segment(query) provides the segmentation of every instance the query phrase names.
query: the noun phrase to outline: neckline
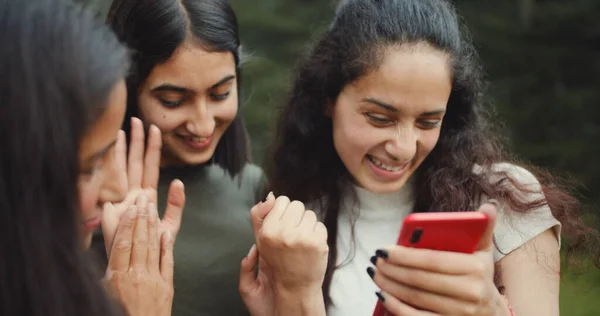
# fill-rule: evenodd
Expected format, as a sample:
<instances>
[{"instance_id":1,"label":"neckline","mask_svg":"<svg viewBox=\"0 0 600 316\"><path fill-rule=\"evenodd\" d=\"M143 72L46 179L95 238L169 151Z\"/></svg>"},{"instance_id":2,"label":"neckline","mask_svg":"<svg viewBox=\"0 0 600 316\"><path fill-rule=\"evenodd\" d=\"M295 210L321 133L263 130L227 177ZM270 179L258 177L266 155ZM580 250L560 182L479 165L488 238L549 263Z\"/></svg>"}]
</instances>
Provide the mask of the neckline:
<instances>
[{"instance_id":1,"label":"neckline","mask_svg":"<svg viewBox=\"0 0 600 316\"><path fill-rule=\"evenodd\" d=\"M358 220L377 221L382 221L402 219L408 214L412 212L414 204L414 183L410 179L398 191L387 193L378 193L372 192L355 184L350 184L346 185L344 197L342 201L342 209L344 213Z\"/></svg>"}]
</instances>

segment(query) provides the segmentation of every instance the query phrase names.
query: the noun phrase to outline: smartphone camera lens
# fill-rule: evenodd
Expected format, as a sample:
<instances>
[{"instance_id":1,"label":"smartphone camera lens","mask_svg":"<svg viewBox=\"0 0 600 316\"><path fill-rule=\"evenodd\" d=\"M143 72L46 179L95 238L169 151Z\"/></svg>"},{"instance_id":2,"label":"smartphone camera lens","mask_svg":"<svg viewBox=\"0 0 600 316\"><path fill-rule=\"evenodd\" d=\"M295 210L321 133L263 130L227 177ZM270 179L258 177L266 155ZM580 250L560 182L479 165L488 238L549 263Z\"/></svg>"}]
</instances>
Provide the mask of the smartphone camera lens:
<instances>
[{"instance_id":1,"label":"smartphone camera lens","mask_svg":"<svg viewBox=\"0 0 600 316\"><path fill-rule=\"evenodd\" d=\"M423 230L419 228L415 228L417 229L414 229L411 236L410 243L413 244L417 243L420 241L423 231Z\"/></svg>"}]
</instances>

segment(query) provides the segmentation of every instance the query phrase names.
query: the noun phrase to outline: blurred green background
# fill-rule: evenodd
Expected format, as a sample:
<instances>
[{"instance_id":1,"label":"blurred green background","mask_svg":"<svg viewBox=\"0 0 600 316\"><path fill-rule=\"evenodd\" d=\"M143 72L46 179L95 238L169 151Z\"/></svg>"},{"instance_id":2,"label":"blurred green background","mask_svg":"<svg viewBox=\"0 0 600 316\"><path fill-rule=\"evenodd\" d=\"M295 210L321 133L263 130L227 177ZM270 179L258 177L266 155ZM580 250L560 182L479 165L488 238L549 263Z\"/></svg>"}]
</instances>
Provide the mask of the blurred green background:
<instances>
[{"instance_id":1,"label":"blurred green background","mask_svg":"<svg viewBox=\"0 0 600 316\"><path fill-rule=\"evenodd\" d=\"M454 2L468 27L482 59L491 85L489 97L504 121L514 150L525 160L557 172L566 172L583 185L576 190L582 195L592 224L598 227L594 220L600 201L600 74L600 0L500 0L490 1L464 0ZM296 62L309 45L328 25L338 1L330 0L232 0L240 22L244 49L250 57L244 69L244 92L246 101L242 107L251 134L254 158L257 163L262 163L265 148L269 141L276 112L274 108L283 102L290 83L290 77ZM583 269L564 269L561 293L561 314L568 316L600 316L600 272L585 260ZM102 15L107 12L110 0L79 0L94 3Z\"/></svg>"}]
</instances>

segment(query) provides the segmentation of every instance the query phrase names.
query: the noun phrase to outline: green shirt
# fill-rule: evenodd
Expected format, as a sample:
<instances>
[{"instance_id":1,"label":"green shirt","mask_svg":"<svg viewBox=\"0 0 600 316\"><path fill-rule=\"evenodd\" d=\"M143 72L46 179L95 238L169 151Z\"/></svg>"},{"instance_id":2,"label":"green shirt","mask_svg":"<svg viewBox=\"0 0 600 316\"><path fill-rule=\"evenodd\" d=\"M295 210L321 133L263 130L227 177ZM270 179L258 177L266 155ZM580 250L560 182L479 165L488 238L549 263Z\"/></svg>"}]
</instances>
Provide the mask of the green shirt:
<instances>
[{"instance_id":1,"label":"green shirt","mask_svg":"<svg viewBox=\"0 0 600 316\"><path fill-rule=\"evenodd\" d=\"M186 201L180 232L177 237L174 252L175 265L174 278L175 293L172 316L203 315L219 316L230 315L248 315L238 291L239 274L240 264L254 242L254 238L249 210L259 199L262 188L263 174L257 166L247 165L238 177L232 178L220 167L214 165L203 167L170 168L162 170L158 190L158 204L161 215L164 211L169 183L176 177L185 183ZM102 244L94 246L104 251Z\"/></svg>"}]
</instances>

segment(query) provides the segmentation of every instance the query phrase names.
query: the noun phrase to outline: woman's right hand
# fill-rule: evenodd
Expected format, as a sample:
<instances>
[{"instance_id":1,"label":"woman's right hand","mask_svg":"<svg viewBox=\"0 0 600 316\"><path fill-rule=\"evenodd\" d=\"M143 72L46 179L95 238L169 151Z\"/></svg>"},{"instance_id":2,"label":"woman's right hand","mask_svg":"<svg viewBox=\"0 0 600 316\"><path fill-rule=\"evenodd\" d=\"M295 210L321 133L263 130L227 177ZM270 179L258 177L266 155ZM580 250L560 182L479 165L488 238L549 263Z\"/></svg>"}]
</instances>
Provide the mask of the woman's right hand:
<instances>
[{"instance_id":1,"label":"woman's right hand","mask_svg":"<svg viewBox=\"0 0 600 316\"><path fill-rule=\"evenodd\" d=\"M148 198L149 203L157 204L157 189L159 178L162 143L160 130L152 124L148 130L147 145L143 123L139 118L131 118L131 138L128 153L127 148L125 133L120 131L116 146L116 166L119 179L113 179L114 184L119 187L118 191L126 193L122 201L117 203L105 203L102 221L102 228L107 255L110 258L116 230L120 222L121 217L136 200L140 194L145 194ZM179 231L185 202L184 184L178 180L173 180L169 188L166 208L162 220L159 220L159 234L169 231L172 236L176 237Z\"/></svg>"},{"instance_id":2,"label":"woman's right hand","mask_svg":"<svg viewBox=\"0 0 600 316\"><path fill-rule=\"evenodd\" d=\"M121 217L114 238L104 282L109 291L123 304L129 316L170 316L174 292L173 285L173 270L174 263L173 254L174 236L168 231L161 235L159 231L159 219L156 204L148 202L148 197L142 193L136 200L134 205L130 206Z\"/></svg>"},{"instance_id":3,"label":"woman's right hand","mask_svg":"<svg viewBox=\"0 0 600 316\"><path fill-rule=\"evenodd\" d=\"M251 214L257 246L242 263L240 279L240 293L252 315L325 315L325 308L321 289L327 265L328 257L327 231L323 223L319 222L314 211L306 210L304 204L298 201L290 202L289 198L282 196L276 198L270 193L265 203L261 202L251 209ZM255 279L256 272L254 268L258 263L258 274Z\"/></svg>"}]
</instances>

